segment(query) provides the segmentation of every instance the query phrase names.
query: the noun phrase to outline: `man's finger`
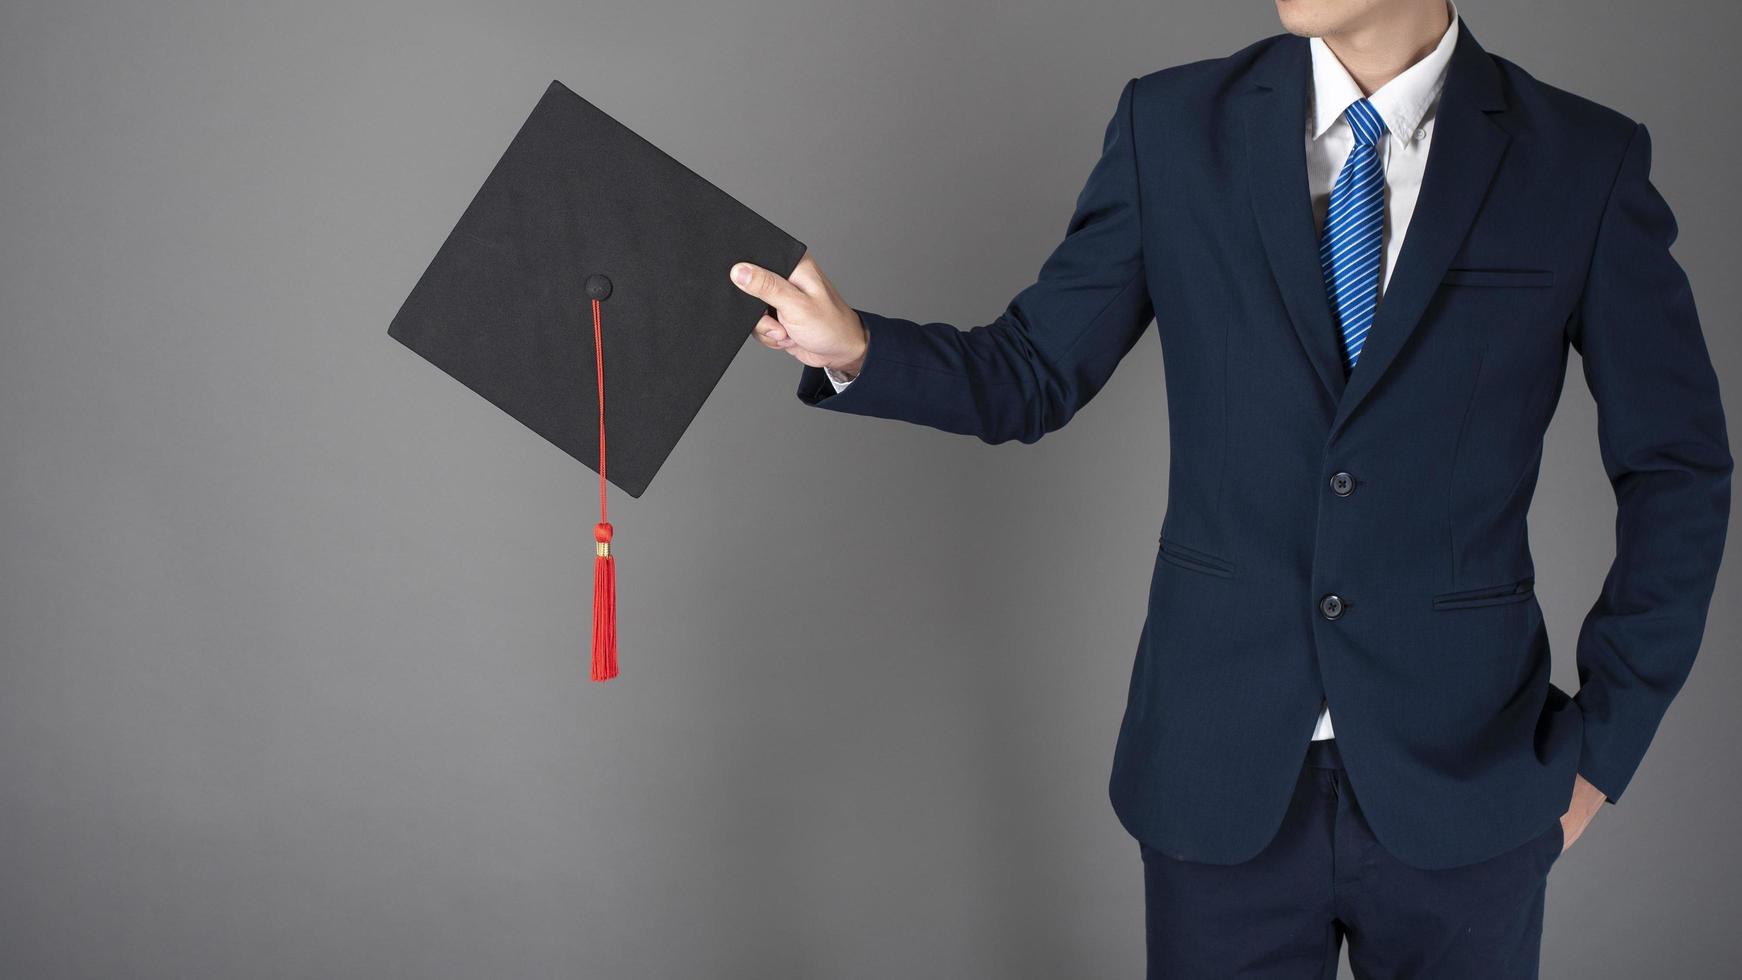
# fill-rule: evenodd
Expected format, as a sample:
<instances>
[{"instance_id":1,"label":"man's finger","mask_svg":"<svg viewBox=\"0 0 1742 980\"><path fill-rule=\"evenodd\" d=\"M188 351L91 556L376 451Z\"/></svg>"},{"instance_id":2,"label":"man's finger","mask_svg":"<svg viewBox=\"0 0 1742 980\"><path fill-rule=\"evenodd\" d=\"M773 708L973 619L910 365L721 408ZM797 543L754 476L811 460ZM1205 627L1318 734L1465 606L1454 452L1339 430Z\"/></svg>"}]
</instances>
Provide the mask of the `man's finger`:
<instances>
[{"instance_id":1,"label":"man's finger","mask_svg":"<svg viewBox=\"0 0 1742 980\"><path fill-rule=\"evenodd\" d=\"M791 305L804 298L804 294L784 278L764 268L747 263L738 263L731 268L731 280L743 291L762 300L777 309Z\"/></svg>"},{"instance_id":2,"label":"man's finger","mask_svg":"<svg viewBox=\"0 0 1742 980\"><path fill-rule=\"evenodd\" d=\"M827 292L826 280L817 264L812 260L808 252L795 268L788 280L807 295L822 296Z\"/></svg>"},{"instance_id":3,"label":"man's finger","mask_svg":"<svg viewBox=\"0 0 1742 980\"><path fill-rule=\"evenodd\" d=\"M772 347L787 338L786 330L774 317L764 315L755 328L755 332L760 340L765 344Z\"/></svg>"}]
</instances>

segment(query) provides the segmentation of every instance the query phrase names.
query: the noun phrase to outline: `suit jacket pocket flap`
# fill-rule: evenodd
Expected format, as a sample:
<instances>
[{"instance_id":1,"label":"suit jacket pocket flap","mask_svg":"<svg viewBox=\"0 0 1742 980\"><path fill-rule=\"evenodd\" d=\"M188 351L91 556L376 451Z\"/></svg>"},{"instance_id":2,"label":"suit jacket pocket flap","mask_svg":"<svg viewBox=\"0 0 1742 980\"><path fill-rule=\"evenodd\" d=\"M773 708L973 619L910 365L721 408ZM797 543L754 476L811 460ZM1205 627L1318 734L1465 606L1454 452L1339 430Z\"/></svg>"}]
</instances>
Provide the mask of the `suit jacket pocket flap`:
<instances>
[{"instance_id":1,"label":"suit jacket pocket flap","mask_svg":"<svg viewBox=\"0 0 1742 980\"><path fill-rule=\"evenodd\" d=\"M1432 602L1433 607L1438 610L1466 608L1522 601L1533 595L1534 581L1531 577L1514 582L1475 589L1444 593L1435 597Z\"/></svg>"},{"instance_id":2,"label":"suit jacket pocket flap","mask_svg":"<svg viewBox=\"0 0 1742 980\"><path fill-rule=\"evenodd\" d=\"M1554 285L1555 277L1553 271L1543 270L1455 268L1446 270L1443 279L1444 284L1451 285L1497 287L1546 287Z\"/></svg>"},{"instance_id":3,"label":"suit jacket pocket flap","mask_svg":"<svg viewBox=\"0 0 1742 980\"><path fill-rule=\"evenodd\" d=\"M1234 567L1231 562L1208 553L1179 544L1165 536L1160 538L1160 557L1172 563L1189 569L1223 577L1233 576Z\"/></svg>"}]
</instances>

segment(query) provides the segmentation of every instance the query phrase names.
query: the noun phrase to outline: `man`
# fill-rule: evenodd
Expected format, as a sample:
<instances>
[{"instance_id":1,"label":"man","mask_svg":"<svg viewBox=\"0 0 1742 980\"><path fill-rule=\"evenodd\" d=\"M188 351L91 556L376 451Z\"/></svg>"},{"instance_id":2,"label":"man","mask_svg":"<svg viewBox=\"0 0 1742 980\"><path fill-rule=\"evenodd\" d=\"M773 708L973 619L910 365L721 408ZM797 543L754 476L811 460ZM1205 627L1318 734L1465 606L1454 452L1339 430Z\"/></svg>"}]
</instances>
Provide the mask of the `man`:
<instances>
[{"instance_id":1,"label":"man","mask_svg":"<svg viewBox=\"0 0 1742 980\"><path fill-rule=\"evenodd\" d=\"M737 265L732 279L772 308L757 336L805 364L798 397L820 408L918 423L987 440L1031 442L1065 424L1097 391L1154 318L1162 347L1172 437L1168 500L1109 791L1144 860L1151 976L1332 977L1344 935L1360 976L1535 977L1547 871L1605 802L1618 801L1695 658L1725 538L1732 464L1718 391L1685 276L1669 252L1676 223L1650 180L1647 129L1485 52L1446 0L1277 0L1286 31L1226 57L1165 69L1127 83L1063 241L997 320L967 331L851 309L808 257L789 278ZM1615 561L1577 639L1577 694L1555 687L1525 527L1547 429L1572 347L1599 408L1599 450L1618 502Z\"/></svg>"}]
</instances>

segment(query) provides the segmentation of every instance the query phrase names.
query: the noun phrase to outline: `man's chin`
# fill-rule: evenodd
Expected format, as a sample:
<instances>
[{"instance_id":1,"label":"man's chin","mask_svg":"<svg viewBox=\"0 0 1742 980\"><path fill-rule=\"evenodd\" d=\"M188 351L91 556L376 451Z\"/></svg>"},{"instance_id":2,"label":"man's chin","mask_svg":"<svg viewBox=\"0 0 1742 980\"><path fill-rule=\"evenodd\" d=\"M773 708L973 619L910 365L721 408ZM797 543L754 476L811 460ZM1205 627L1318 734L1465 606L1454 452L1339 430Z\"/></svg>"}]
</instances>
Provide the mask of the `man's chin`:
<instances>
[{"instance_id":1,"label":"man's chin","mask_svg":"<svg viewBox=\"0 0 1742 980\"><path fill-rule=\"evenodd\" d=\"M1289 6L1286 2L1278 3L1281 25L1286 32L1302 37L1313 37L1322 36L1325 32L1323 24L1319 23L1317 18L1303 15Z\"/></svg>"},{"instance_id":2,"label":"man's chin","mask_svg":"<svg viewBox=\"0 0 1742 980\"><path fill-rule=\"evenodd\" d=\"M1353 27L1371 5L1345 0L1330 2L1323 0L1276 0L1277 13L1283 29L1289 33L1303 37L1324 37Z\"/></svg>"}]
</instances>

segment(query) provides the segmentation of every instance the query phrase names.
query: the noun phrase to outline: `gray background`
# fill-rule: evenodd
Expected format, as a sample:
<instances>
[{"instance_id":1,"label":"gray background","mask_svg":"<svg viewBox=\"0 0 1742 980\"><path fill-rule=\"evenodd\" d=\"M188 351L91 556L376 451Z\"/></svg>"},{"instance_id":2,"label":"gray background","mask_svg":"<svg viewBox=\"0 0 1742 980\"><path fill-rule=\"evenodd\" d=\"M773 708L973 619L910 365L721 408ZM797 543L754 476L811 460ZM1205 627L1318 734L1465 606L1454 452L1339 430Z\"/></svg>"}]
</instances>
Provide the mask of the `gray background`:
<instances>
[{"instance_id":1,"label":"gray background","mask_svg":"<svg viewBox=\"0 0 1742 980\"><path fill-rule=\"evenodd\" d=\"M9 977L1117 977L1140 973L1143 936L1139 851L1115 821L1104 792L1167 488L1159 345L1147 338L1072 426L1029 448L804 409L791 359L749 343L648 495L618 499L624 676L607 686L586 682L594 476L387 338L388 321L545 84L558 77L804 239L856 306L971 325L992 318L1056 243L1124 80L1168 64L1223 54L1279 29L1272 5L1109 0L637 0L633 2L7 2L0 12L0 974ZM1607 808L1553 872L1545 942L1547 977L1727 976L1739 957L1737 573L1722 577L1702 659L1623 803ZM1715 359L1726 382L1738 378L1737 182L1736 5L1714 1L1466 3L1461 9L1488 49L1648 123ZM1574 361L1532 515L1539 582L1563 688L1575 688L1571 644L1612 554L1612 501L1596 452L1593 408Z\"/></svg>"}]
</instances>

